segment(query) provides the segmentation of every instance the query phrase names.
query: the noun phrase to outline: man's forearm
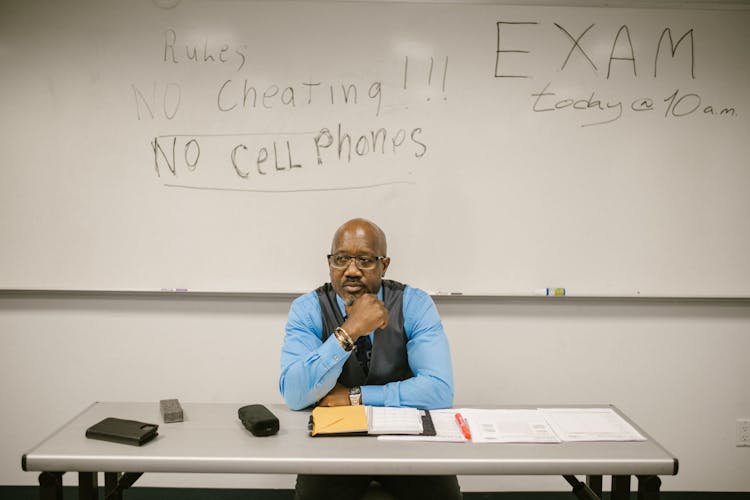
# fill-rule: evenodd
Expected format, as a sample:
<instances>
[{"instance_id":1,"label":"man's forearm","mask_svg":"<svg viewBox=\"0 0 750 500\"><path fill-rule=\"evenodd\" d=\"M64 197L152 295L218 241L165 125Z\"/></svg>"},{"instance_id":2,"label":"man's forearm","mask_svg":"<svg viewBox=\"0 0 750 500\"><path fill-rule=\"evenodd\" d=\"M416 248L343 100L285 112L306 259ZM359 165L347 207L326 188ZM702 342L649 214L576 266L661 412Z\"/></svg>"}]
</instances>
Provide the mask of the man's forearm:
<instances>
[{"instance_id":1,"label":"man's forearm","mask_svg":"<svg viewBox=\"0 0 750 500\"><path fill-rule=\"evenodd\" d=\"M362 386L362 398L363 404L377 406L394 406L413 407L423 409L433 409L450 408L453 403L454 390L450 383L442 379L426 376L417 376L403 381L377 386Z\"/></svg>"},{"instance_id":2,"label":"man's forearm","mask_svg":"<svg viewBox=\"0 0 750 500\"><path fill-rule=\"evenodd\" d=\"M348 355L341 347L335 339L331 337L315 351L306 356L284 353L283 360L282 373L280 379L280 391L287 405L294 410L303 409L315 403L328 393L334 386Z\"/></svg>"}]
</instances>

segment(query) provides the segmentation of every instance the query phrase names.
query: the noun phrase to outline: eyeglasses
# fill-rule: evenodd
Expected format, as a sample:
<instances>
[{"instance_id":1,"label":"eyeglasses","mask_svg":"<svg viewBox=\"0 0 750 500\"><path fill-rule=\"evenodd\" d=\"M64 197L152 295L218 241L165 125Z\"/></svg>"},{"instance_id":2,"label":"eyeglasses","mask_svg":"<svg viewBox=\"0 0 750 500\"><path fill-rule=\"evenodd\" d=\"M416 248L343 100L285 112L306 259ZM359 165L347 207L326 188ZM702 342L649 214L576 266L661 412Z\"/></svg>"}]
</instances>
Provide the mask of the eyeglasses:
<instances>
[{"instance_id":1,"label":"eyeglasses","mask_svg":"<svg viewBox=\"0 0 750 500\"><path fill-rule=\"evenodd\" d=\"M330 266L335 269L347 269L353 259L357 268L363 271L371 270L375 268L378 262L387 257L383 256L371 256L367 255L359 256L352 256L344 254L328 254L327 258Z\"/></svg>"}]
</instances>

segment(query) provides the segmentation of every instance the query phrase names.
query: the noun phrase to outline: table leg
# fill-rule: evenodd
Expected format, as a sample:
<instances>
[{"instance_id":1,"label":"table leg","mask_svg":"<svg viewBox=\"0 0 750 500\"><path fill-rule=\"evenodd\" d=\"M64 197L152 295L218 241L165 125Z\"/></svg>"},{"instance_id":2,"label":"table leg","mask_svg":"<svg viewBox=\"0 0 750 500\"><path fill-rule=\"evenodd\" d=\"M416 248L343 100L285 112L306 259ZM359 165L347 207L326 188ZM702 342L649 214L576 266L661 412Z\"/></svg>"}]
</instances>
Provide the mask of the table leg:
<instances>
[{"instance_id":1,"label":"table leg","mask_svg":"<svg viewBox=\"0 0 750 500\"><path fill-rule=\"evenodd\" d=\"M602 475L594 475L592 476L586 476L586 483L593 492L600 498L602 498L603 484Z\"/></svg>"},{"instance_id":2,"label":"table leg","mask_svg":"<svg viewBox=\"0 0 750 500\"><path fill-rule=\"evenodd\" d=\"M631 480L630 475L616 475L612 477L611 496L611 500L629 500L630 492L630 484Z\"/></svg>"},{"instance_id":3,"label":"table leg","mask_svg":"<svg viewBox=\"0 0 750 500\"><path fill-rule=\"evenodd\" d=\"M601 500L601 496L596 494L588 485L579 481L575 476L571 475L564 475L563 477L573 488L572 492L575 497L580 500Z\"/></svg>"},{"instance_id":4,"label":"table leg","mask_svg":"<svg viewBox=\"0 0 750 500\"><path fill-rule=\"evenodd\" d=\"M63 485L62 478L63 472L49 472L45 471L40 473L38 479L40 487L40 500L63 500Z\"/></svg>"},{"instance_id":5,"label":"table leg","mask_svg":"<svg viewBox=\"0 0 750 500\"><path fill-rule=\"evenodd\" d=\"M105 500L122 500L123 492L126 489L130 487L144 474L139 472L113 473L109 473L105 473Z\"/></svg>"},{"instance_id":6,"label":"table leg","mask_svg":"<svg viewBox=\"0 0 750 500\"><path fill-rule=\"evenodd\" d=\"M78 487L78 496L79 500L98 500L98 476L96 472L79 472Z\"/></svg>"},{"instance_id":7,"label":"table leg","mask_svg":"<svg viewBox=\"0 0 750 500\"><path fill-rule=\"evenodd\" d=\"M658 500L660 497L660 491L661 481L658 476L638 476L638 500Z\"/></svg>"},{"instance_id":8,"label":"table leg","mask_svg":"<svg viewBox=\"0 0 750 500\"><path fill-rule=\"evenodd\" d=\"M105 500L122 500L122 492L117 489L120 474L115 472L104 472L105 480Z\"/></svg>"}]
</instances>

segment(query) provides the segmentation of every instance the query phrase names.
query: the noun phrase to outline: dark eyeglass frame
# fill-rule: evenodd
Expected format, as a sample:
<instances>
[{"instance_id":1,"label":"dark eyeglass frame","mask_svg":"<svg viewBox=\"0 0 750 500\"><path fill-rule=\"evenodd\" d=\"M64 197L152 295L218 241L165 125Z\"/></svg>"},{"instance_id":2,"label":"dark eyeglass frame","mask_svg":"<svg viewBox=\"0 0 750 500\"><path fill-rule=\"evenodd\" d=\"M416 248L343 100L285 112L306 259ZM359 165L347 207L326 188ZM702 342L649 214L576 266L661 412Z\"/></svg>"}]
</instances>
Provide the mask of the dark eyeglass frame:
<instances>
[{"instance_id":1,"label":"dark eyeglass frame","mask_svg":"<svg viewBox=\"0 0 750 500\"><path fill-rule=\"evenodd\" d=\"M367 271L375 269L377 267L377 263L386 258L386 256L372 256L370 255L354 256L343 254L327 254L327 259L329 264L332 268L341 270L346 269L350 266L352 261L354 261L357 268L362 271ZM333 259L337 257L345 257L347 262L343 265L334 264ZM366 262L372 259L372 263L371 265ZM363 265L362 259L367 260Z\"/></svg>"}]
</instances>

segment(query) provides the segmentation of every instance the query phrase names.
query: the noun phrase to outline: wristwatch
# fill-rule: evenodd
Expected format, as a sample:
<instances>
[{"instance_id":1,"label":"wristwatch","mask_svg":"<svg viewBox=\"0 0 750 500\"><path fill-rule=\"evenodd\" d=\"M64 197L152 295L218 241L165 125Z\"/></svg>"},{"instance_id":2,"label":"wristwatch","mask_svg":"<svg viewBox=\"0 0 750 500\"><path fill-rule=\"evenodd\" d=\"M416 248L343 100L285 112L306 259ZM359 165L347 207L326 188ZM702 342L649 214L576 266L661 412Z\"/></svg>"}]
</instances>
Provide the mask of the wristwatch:
<instances>
[{"instance_id":1,"label":"wristwatch","mask_svg":"<svg viewBox=\"0 0 750 500\"><path fill-rule=\"evenodd\" d=\"M349 389L349 397L350 405L355 406L361 404L362 397L360 386L356 386Z\"/></svg>"},{"instance_id":2,"label":"wristwatch","mask_svg":"<svg viewBox=\"0 0 750 500\"><path fill-rule=\"evenodd\" d=\"M356 347L354 342L347 332L343 328L339 327L332 333L341 346L346 352L350 352Z\"/></svg>"}]
</instances>

